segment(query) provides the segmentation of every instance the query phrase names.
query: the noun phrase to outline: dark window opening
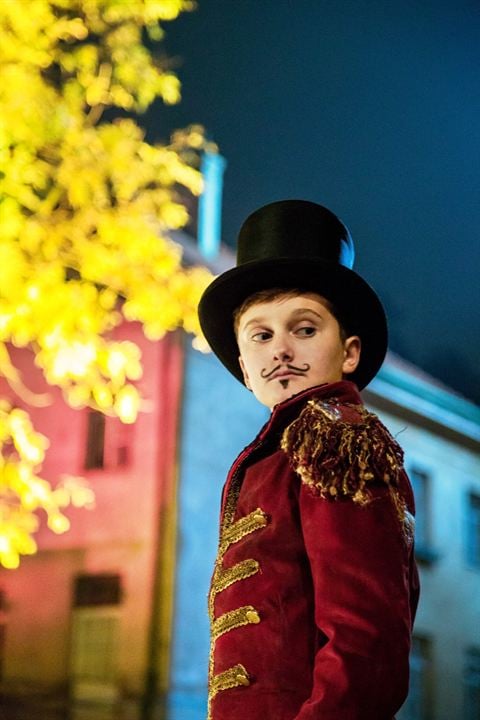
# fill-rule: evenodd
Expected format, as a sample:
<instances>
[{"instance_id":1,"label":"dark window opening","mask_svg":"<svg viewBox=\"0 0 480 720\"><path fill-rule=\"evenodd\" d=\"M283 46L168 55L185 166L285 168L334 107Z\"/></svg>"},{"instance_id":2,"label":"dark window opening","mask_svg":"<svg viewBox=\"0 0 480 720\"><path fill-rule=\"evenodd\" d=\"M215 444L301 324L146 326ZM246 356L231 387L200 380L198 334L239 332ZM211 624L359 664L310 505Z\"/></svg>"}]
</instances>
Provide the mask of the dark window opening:
<instances>
[{"instance_id":1,"label":"dark window opening","mask_svg":"<svg viewBox=\"0 0 480 720\"><path fill-rule=\"evenodd\" d=\"M429 514L429 490L430 478L428 473L413 466L409 471L409 475L414 493L416 510L415 527L415 537L417 546L428 546L430 541L428 516Z\"/></svg>"},{"instance_id":2,"label":"dark window opening","mask_svg":"<svg viewBox=\"0 0 480 720\"><path fill-rule=\"evenodd\" d=\"M472 493L470 493L468 498L466 538L466 551L468 563L474 567L480 568L480 496Z\"/></svg>"},{"instance_id":3,"label":"dark window opening","mask_svg":"<svg viewBox=\"0 0 480 720\"><path fill-rule=\"evenodd\" d=\"M4 680L4 668L5 658L6 636L6 623L0 622L0 681Z\"/></svg>"},{"instance_id":4,"label":"dark window opening","mask_svg":"<svg viewBox=\"0 0 480 720\"><path fill-rule=\"evenodd\" d=\"M108 605L116 605L121 603L122 597L121 576L114 574L99 574L97 575L82 575L77 577L75 581L74 600L74 606L78 607Z\"/></svg>"},{"instance_id":5,"label":"dark window opening","mask_svg":"<svg viewBox=\"0 0 480 720\"><path fill-rule=\"evenodd\" d=\"M87 442L85 464L85 469L102 469L104 466L105 450L105 416L101 413L90 409L88 413L87 430Z\"/></svg>"},{"instance_id":6,"label":"dark window opening","mask_svg":"<svg viewBox=\"0 0 480 720\"><path fill-rule=\"evenodd\" d=\"M117 465L121 467L127 466L129 464L130 460L129 447L124 445L118 447L117 452Z\"/></svg>"},{"instance_id":7,"label":"dark window opening","mask_svg":"<svg viewBox=\"0 0 480 720\"><path fill-rule=\"evenodd\" d=\"M4 665L5 661L6 639L6 615L8 607L7 606L7 597L6 592L2 589L0 589L0 681L4 680Z\"/></svg>"},{"instance_id":8,"label":"dark window opening","mask_svg":"<svg viewBox=\"0 0 480 720\"><path fill-rule=\"evenodd\" d=\"M438 554L432 546L431 527L431 476L429 472L414 466L408 471L414 493L416 510L415 523L415 550L416 558L418 562L426 565L430 565L438 559Z\"/></svg>"},{"instance_id":9,"label":"dark window opening","mask_svg":"<svg viewBox=\"0 0 480 720\"><path fill-rule=\"evenodd\" d=\"M480 648L469 648L466 652L466 658L464 674L464 716L465 720L478 720L480 717Z\"/></svg>"}]
</instances>

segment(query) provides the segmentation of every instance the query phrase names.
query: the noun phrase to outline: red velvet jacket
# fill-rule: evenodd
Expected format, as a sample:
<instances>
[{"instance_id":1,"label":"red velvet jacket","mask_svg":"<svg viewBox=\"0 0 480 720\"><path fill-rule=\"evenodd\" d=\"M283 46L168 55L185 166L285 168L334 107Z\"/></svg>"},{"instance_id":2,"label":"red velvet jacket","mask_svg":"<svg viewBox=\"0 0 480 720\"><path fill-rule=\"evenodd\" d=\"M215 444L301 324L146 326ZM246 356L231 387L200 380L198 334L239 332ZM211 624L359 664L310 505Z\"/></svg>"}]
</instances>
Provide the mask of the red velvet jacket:
<instances>
[{"instance_id":1,"label":"red velvet jacket","mask_svg":"<svg viewBox=\"0 0 480 720\"><path fill-rule=\"evenodd\" d=\"M408 687L408 660L412 625L418 598L418 577L414 562L412 528L414 505L410 484L401 466L401 450L377 417L365 411L355 385L344 381L310 389L278 405L254 442L241 453L231 469L224 491L219 549L209 600L212 634L209 675L209 720L391 720L406 698Z\"/></svg>"}]
</instances>

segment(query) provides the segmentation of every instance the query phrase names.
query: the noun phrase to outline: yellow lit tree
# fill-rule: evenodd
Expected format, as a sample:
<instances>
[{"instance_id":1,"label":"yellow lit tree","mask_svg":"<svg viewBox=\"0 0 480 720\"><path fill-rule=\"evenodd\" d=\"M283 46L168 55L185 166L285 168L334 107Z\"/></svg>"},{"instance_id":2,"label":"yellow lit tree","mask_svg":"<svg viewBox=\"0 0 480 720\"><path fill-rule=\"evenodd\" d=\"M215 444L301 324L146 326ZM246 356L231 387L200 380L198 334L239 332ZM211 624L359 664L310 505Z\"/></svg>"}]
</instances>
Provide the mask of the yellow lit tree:
<instances>
[{"instance_id":1,"label":"yellow lit tree","mask_svg":"<svg viewBox=\"0 0 480 720\"><path fill-rule=\"evenodd\" d=\"M141 376L140 350L131 342L114 342L110 333L122 320L139 321L149 339L158 339L173 328L182 327L198 336L196 303L209 278L207 270L182 268L180 248L168 239L168 231L185 225L188 215L178 196L178 187L199 195L202 181L195 159L206 143L198 126L174 134L168 145L149 145L134 118L158 98L169 104L179 101L179 82L165 61L157 62L143 40L161 41L163 25L194 5L188 0L6 0L0 4L0 372L16 392L25 384L14 364L9 347L31 348L48 383L60 386L67 402L75 408L90 406L133 423L140 404L134 381ZM4 399L0 404L0 564L16 568L21 554L36 552L37 509L45 510L50 528L60 533L69 527L62 509L70 503L81 506L92 500L89 488L68 479L56 489L38 475L48 440L34 430L27 412Z\"/></svg>"}]
</instances>

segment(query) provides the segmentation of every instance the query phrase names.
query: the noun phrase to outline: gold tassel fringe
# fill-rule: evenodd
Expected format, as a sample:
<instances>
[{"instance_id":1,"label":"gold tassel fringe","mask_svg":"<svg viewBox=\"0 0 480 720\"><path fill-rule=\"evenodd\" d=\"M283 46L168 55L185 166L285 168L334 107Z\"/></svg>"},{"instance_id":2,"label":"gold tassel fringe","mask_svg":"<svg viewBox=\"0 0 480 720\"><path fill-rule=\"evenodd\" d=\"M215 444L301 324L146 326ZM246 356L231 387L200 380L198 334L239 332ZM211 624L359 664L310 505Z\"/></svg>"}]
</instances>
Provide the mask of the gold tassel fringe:
<instances>
[{"instance_id":1,"label":"gold tassel fringe","mask_svg":"<svg viewBox=\"0 0 480 720\"><path fill-rule=\"evenodd\" d=\"M400 521L405 522L405 504L396 487L403 460L403 451L376 415L359 406L352 406L360 417L359 423L344 421L335 405L312 399L307 404L297 419L286 428L282 437L281 447L289 457L293 468L299 475L304 483L309 486L322 497L336 498L349 497L356 503L364 504L369 501L368 485L374 482L382 481L388 486Z\"/></svg>"}]
</instances>

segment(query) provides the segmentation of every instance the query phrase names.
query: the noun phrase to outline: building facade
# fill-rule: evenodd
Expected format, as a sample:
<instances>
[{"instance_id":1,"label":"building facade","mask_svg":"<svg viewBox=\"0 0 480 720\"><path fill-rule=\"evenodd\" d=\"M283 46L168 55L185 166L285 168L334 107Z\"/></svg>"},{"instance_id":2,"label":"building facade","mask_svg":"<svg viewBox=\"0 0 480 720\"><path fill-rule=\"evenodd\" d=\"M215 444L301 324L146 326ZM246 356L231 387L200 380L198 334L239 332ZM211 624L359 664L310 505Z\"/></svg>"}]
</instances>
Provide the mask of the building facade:
<instances>
[{"instance_id":1,"label":"building facade","mask_svg":"<svg viewBox=\"0 0 480 720\"><path fill-rule=\"evenodd\" d=\"M85 476L97 494L95 510L70 510L72 529L59 537L42 528L38 534L39 553L23 559L19 570L0 570L0 661L1 683L8 720L32 720L32 708L100 708L116 720L204 720L209 636L206 597L217 541L221 485L231 462L267 419L266 410L210 356L193 350L189 339L178 332L155 344L145 340L136 324L118 328L118 339L131 339L141 346L144 368L141 389L146 401L135 425L127 426L89 411L72 411L56 393L52 405L32 412L36 427L51 438L43 475L55 483L63 473ZM480 409L391 354L381 371L364 393L366 404L380 415L405 450L405 461L414 486L417 506L416 544L422 587L411 661L411 691L400 720L480 720ZM28 353L20 352L17 361L35 389L43 389ZM42 709L42 720L55 716Z\"/></svg>"},{"instance_id":2,"label":"building facade","mask_svg":"<svg viewBox=\"0 0 480 720\"><path fill-rule=\"evenodd\" d=\"M42 525L37 535L39 553L22 559L19 569L0 571L2 607L1 685L5 716L14 720L28 718L32 707L99 704L113 709L132 698L136 707L140 699L147 708L165 693L169 661L169 630L171 623L175 556L173 549L176 485L176 440L182 372L183 341L176 333L157 343L147 342L136 325L132 324L119 328L117 338L137 341L143 356L144 374L140 384L144 400L143 411L134 425L127 425L87 410L75 411L68 407L54 387L48 389L54 400L48 407L30 410L36 428L48 436L51 444L41 473L54 484L66 473L85 477L96 493L95 509L67 509L72 529L63 535L54 535ZM43 389L29 353L19 350L15 359L34 389Z\"/></svg>"},{"instance_id":3,"label":"building facade","mask_svg":"<svg viewBox=\"0 0 480 720\"><path fill-rule=\"evenodd\" d=\"M411 661L411 686L409 698L400 716L401 720L473 720L480 717L480 409L391 354L380 373L365 392L365 400L378 412L404 448L406 465L414 488L416 500L416 553L421 575L421 598L416 621Z\"/></svg>"}]
</instances>

